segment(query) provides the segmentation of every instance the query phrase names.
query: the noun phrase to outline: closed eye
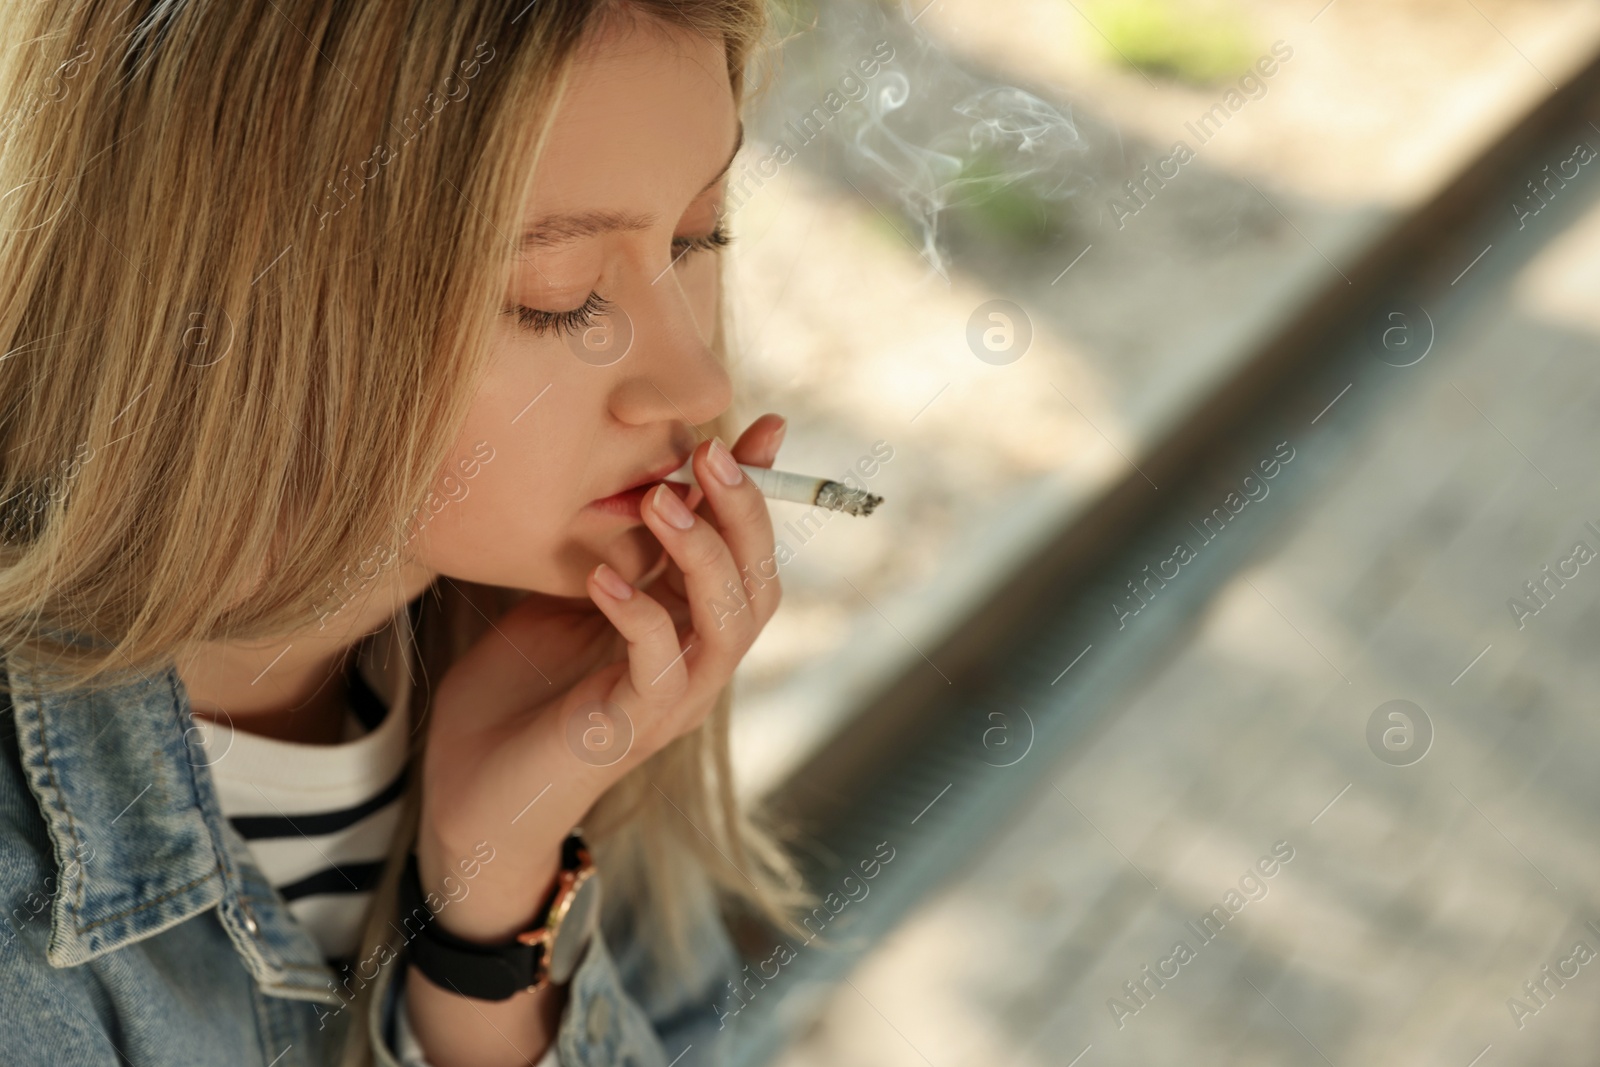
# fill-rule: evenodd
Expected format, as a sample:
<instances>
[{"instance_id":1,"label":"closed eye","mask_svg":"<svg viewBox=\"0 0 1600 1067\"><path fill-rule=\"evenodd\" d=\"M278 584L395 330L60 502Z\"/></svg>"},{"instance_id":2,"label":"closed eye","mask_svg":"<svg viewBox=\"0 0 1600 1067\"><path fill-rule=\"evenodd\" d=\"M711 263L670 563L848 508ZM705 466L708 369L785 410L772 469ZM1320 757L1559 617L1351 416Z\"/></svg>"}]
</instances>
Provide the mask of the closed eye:
<instances>
[{"instance_id":1,"label":"closed eye","mask_svg":"<svg viewBox=\"0 0 1600 1067\"><path fill-rule=\"evenodd\" d=\"M596 292L591 292L579 307L564 311L554 312L537 309L518 304L509 305L501 310L503 314L515 315L519 326L536 334L575 335L595 325L596 319L611 312L612 304Z\"/></svg>"},{"instance_id":2,"label":"closed eye","mask_svg":"<svg viewBox=\"0 0 1600 1067\"><path fill-rule=\"evenodd\" d=\"M536 334L576 335L594 325L597 319L610 313L614 306L598 293L592 291L578 308L555 312L514 304L503 307L502 314L515 315L519 326ZM674 237L672 243L675 264L688 254L703 251L718 251L731 243L732 238L720 220L710 234L690 237Z\"/></svg>"},{"instance_id":3,"label":"closed eye","mask_svg":"<svg viewBox=\"0 0 1600 1067\"><path fill-rule=\"evenodd\" d=\"M699 251L716 251L731 244L732 237L725 229L720 219L712 232L704 236L690 237L675 237L673 241L674 261L687 253Z\"/></svg>"}]
</instances>

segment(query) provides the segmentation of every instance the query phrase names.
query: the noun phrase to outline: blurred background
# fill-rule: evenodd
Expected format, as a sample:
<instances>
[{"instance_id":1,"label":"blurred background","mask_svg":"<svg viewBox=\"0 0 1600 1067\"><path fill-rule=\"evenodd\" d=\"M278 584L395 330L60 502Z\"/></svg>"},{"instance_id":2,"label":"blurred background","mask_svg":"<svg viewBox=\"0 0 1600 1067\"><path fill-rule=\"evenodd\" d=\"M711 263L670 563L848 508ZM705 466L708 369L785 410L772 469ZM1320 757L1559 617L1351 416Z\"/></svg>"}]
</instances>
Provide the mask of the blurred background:
<instances>
[{"instance_id":1,"label":"blurred background","mask_svg":"<svg viewBox=\"0 0 1600 1067\"><path fill-rule=\"evenodd\" d=\"M822 903L802 931L746 930L750 979L721 998L719 1044L685 1061L783 1065L1578 1064L1600 1063L1600 871L1595 682L1600 679L1600 421L1600 7L1576 0L790 0L779 8L786 41L759 95L729 186L736 239L728 254L744 415L781 411L791 424L780 465L862 483L887 501L866 519L775 503L786 599L737 676L736 766L795 835Z\"/></svg>"}]
</instances>

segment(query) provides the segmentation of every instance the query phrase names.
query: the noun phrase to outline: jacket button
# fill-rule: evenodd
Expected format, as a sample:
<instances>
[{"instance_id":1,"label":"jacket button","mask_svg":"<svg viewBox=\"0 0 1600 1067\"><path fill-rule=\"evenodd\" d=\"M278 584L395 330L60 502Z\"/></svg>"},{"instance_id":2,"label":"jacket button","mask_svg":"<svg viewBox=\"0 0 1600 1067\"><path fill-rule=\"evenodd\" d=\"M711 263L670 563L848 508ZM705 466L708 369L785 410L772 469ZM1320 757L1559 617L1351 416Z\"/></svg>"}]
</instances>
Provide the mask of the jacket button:
<instances>
[{"instance_id":1,"label":"jacket button","mask_svg":"<svg viewBox=\"0 0 1600 1067\"><path fill-rule=\"evenodd\" d=\"M241 904L241 909L244 919L244 925L246 930L249 934L254 935L258 932L258 925L248 907Z\"/></svg>"},{"instance_id":2,"label":"jacket button","mask_svg":"<svg viewBox=\"0 0 1600 1067\"><path fill-rule=\"evenodd\" d=\"M594 1045L601 1044L611 1021L611 1004L603 995L596 995L590 1002L586 1017L586 1029L589 1042Z\"/></svg>"}]
</instances>

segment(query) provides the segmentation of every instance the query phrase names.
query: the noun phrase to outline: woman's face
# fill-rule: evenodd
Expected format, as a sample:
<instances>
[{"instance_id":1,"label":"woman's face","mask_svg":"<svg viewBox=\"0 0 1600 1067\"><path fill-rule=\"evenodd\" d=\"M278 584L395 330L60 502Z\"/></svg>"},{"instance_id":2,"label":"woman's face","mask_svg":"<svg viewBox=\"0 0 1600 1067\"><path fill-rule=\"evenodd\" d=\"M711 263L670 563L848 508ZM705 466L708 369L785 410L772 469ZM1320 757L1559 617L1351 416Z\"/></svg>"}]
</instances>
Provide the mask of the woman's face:
<instances>
[{"instance_id":1,"label":"woman's face","mask_svg":"<svg viewBox=\"0 0 1600 1067\"><path fill-rule=\"evenodd\" d=\"M495 334L490 364L447 469L465 484L465 495L441 508L417 536L417 564L451 577L566 596L585 596L584 575L602 560L634 582L661 562L662 548L638 517L637 493L598 507L595 502L678 467L702 437L692 428L722 413L732 400L731 379L709 348L717 317L715 247L724 175L741 135L721 41L640 17L597 38L575 67L534 180L517 240L521 243ZM593 293L612 309L583 326L582 309ZM674 486L694 506L700 491Z\"/></svg>"}]
</instances>

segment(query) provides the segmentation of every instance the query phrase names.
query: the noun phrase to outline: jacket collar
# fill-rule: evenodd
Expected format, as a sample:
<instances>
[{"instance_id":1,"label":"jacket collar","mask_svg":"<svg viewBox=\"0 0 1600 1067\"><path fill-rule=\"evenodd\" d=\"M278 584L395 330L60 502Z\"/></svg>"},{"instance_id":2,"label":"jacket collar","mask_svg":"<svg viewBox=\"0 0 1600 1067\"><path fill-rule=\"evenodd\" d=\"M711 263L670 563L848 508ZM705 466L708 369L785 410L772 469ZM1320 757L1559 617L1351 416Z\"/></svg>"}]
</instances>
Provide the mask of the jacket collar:
<instances>
[{"instance_id":1,"label":"jacket collar","mask_svg":"<svg viewBox=\"0 0 1600 1067\"><path fill-rule=\"evenodd\" d=\"M310 934L295 921L222 814L184 686L173 667L108 688L45 692L35 667L17 655L3 656L11 683L22 769L47 825L57 869L47 958L58 968L80 964L167 929L213 907L247 969L267 994L339 1004L333 975Z\"/></svg>"}]
</instances>

